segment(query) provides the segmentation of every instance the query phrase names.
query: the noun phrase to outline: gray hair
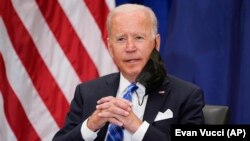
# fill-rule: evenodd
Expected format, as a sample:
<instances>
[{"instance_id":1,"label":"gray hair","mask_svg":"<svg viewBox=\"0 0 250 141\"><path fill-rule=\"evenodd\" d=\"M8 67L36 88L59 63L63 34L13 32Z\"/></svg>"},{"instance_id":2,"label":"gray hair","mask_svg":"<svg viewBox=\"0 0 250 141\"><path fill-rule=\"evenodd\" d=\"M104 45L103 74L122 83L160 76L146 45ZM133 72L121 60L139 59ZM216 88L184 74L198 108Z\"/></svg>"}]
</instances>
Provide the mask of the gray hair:
<instances>
[{"instance_id":1,"label":"gray hair","mask_svg":"<svg viewBox=\"0 0 250 141\"><path fill-rule=\"evenodd\" d=\"M149 17L151 21L151 29L152 33L156 35L157 33L158 35L158 22L155 14L152 10L151 8L141 5L137 4L125 4L121 5L113 9L109 14L107 18L106 27L107 25L108 35L110 35L111 29L111 21L114 14L118 12L122 12L124 13L129 12L140 9L145 11L148 12L148 13L150 17Z\"/></svg>"}]
</instances>

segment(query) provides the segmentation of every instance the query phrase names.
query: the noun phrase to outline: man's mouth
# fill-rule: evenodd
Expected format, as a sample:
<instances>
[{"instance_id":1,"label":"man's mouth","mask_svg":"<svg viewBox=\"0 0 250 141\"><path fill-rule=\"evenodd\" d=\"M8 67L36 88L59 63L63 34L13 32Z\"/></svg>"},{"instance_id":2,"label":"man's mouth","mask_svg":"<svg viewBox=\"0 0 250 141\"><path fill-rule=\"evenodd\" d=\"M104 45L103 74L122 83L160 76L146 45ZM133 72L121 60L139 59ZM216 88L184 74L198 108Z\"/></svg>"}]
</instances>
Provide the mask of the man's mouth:
<instances>
[{"instance_id":1,"label":"man's mouth","mask_svg":"<svg viewBox=\"0 0 250 141\"><path fill-rule=\"evenodd\" d=\"M125 62L130 63L135 63L139 61L139 59L127 59L129 60L125 60Z\"/></svg>"}]
</instances>

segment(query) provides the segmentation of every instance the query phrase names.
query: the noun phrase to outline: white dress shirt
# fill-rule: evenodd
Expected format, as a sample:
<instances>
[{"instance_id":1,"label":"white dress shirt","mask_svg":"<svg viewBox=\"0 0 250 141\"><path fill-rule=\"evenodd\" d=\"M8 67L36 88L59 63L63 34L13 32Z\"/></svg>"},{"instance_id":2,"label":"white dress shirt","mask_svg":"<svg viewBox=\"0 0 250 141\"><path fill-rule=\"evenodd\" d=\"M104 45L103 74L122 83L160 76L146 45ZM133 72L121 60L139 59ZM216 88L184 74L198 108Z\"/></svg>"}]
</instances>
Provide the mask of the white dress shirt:
<instances>
[{"instance_id":1,"label":"white dress shirt","mask_svg":"<svg viewBox=\"0 0 250 141\"><path fill-rule=\"evenodd\" d=\"M144 113L148 97L148 95L144 96L145 94L145 87L139 83L137 82L138 89L132 95L132 109L136 116L142 120ZM124 141L141 141L143 138L149 126L149 125L145 120L142 124L134 134L131 133L125 129L124 130ZM84 140L87 141L93 141L97 136L97 134L99 131L94 132L87 127L87 120L89 119L86 119L82 125L81 129L81 133ZM118 97L122 98L124 93L129 85L131 84L120 72L120 80L118 89L116 97Z\"/></svg>"}]
</instances>

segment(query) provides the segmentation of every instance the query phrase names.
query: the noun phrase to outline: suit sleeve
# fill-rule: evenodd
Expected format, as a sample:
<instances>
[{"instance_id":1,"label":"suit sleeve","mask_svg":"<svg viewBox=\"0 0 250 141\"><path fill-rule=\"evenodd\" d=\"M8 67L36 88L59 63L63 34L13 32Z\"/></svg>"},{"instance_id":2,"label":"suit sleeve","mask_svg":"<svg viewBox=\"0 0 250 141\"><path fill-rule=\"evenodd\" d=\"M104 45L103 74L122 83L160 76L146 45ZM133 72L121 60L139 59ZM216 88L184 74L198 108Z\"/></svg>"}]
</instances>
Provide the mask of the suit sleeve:
<instances>
[{"instance_id":1,"label":"suit sleeve","mask_svg":"<svg viewBox=\"0 0 250 141\"><path fill-rule=\"evenodd\" d=\"M204 124L204 118L202 108L204 107L204 103L203 92L200 88L197 88L193 90L189 97L187 97L187 100L186 100L181 108L181 111L179 117L179 124L188 124L199 125Z\"/></svg>"},{"instance_id":2,"label":"suit sleeve","mask_svg":"<svg viewBox=\"0 0 250 141\"><path fill-rule=\"evenodd\" d=\"M83 119L82 112L81 113L82 109L83 101L81 97L79 84L76 89L75 94L70 106L70 110L67 115L64 127L59 130L55 135L53 138L53 141L84 141L80 132L82 124L85 119Z\"/></svg>"},{"instance_id":3,"label":"suit sleeve","mask_svg":"<svg viewBox=\"0 0 250 141\"><path fill-rule=\"evenodd\" d=\"M154 126L152 125L150 125L143 139L143 141L151 141L155 140L160 141L171 141L170 134L170 132L166 133L163 132Z\"/></svg>"},{"instance_id":4,"label":"suit sleeve","mask_svg":"<svg viewBox=\"0 0 250 141\"><path fill-rule=\"evenodd\" d=\"M179 115L177 115L178 120L177 123L172 123L175 124L190 124L197 125L204 124L204 119L202 109L204 105L203 95L203 91L199 88L195 88L185 99L183 103L179 107ZM158 141L171 141L171 125L167 125L165 126L169 126L169 128L168 132L164 132L159 129L155 126L154 125L150 125L143 139L145 141L157 140Z\"/></svg>"}]
</instances>

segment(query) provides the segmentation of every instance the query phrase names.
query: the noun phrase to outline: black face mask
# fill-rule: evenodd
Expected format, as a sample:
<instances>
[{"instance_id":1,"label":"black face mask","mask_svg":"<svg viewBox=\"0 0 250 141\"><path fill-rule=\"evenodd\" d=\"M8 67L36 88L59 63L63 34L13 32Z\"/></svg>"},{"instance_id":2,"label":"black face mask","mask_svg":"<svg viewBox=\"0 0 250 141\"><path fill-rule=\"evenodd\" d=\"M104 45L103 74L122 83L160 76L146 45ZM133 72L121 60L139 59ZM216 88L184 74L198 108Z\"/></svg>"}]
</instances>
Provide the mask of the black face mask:
<instances>
[{"instance_id":1,"label":"black face mask","mask_svg":"<svg viewBox=\"0 0 250 141\"><path fill-rule=\"evenodd\" d=\"M137 82L138 82L145 86L146 88L146 94L150 94L151 93L157 89L161 86L166 76L166 72L163 61L162 60L160 56L160 53L154 48L151 54L150 58L145 66L142 71L137 78Z\"/></svg>"}]
</instances>

